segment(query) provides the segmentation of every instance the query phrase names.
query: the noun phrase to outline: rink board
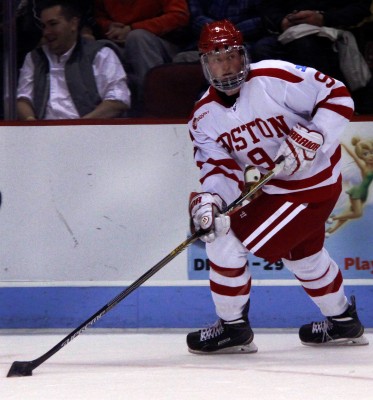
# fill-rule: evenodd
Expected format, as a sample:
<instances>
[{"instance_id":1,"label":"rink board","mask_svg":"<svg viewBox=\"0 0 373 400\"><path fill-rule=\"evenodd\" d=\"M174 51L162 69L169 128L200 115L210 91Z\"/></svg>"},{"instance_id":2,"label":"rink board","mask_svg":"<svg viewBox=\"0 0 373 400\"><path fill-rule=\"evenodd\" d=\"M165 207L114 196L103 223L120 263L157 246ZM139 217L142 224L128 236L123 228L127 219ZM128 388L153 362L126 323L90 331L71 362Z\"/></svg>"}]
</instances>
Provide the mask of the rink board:
<instances>
[{"instance_id":1,"label":"rink board","mask_svg":"<svg viewBox=\"0 0 373 400\"><path fill-rule=\"evenodd\" d=\"M75 328L90 317L103 306L117 296L125 288L119 287L57 287L34 287L0 288L0 329L12 329ZM198 286L143 286L132 293L97 322L93 327L130 329L153 328L178 328L203 327L216 319L208 285ZM253 285L250 317L253 327L264 328L296 328L306 322L320 319L320 315L313 304L299 286L257 286ZM373 328L373 286L347 285L346 295L356 295L359 314L366 327Z\"/></svg>"},{"instance_id":2,"label":"rink board","mask_svg":"<svg viewBox=\"0 0 373 400\"><path fill-rule=\"evenodd\" d=\"M75 328L95 313L182 242L189 234L187 203L190 192L198 189L198 172L192 157L193 151L186 124L131 124L120 121L116 124L92 123L83 125L77 121L60 124L54 123L6 126L0 126L0 188L3 199L0 214L0 329L22 329ZM152 279L129 296L94 325L98 327L141 329L146 328L183 328L205 326L216 319L208 285L208 261L203 246L195 243L159 272ZM291 275L280 263L269 265L266 260L249 259L253 277L251 320L254 327L297 327L307 321L320 319L319 312ZM350 222L326 240L327 249L338 263L346 280L346 295L355 294L360 315L366 327L373 327L373 256L372 252L373 192L371 187L362 218ZM373 120L351 122L342 139L348 146L355 135L372 139ZM343 152L342 163L344 190L358 183L359 173L354 162ZM345 190L336 207L336 212L344 210L348 205Z\"/></svg>"}]
</instances>

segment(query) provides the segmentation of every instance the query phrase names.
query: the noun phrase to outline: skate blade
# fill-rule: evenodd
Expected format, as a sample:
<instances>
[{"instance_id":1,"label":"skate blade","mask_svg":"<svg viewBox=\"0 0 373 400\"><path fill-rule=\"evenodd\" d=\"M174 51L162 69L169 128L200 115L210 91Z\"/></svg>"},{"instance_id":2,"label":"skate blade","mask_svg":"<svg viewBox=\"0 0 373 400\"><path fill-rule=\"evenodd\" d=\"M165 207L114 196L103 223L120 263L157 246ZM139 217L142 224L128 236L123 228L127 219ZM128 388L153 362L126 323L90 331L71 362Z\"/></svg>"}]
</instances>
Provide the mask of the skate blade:
<instances>
[{"instance_id":1,"label":"skate blade","mask_svg":"<svg viewBox=\"0 0 373 400\"><path fill-rule=\"evenodd\" d=\"M253 341L252 343L235 346L225 348L215 351L209 352L205 351L193 350L189 348L188 349L189 352L194 354L205 355L226 354L243 354L256 353L258 350L258 348Z\"/></svg>"},{"instance_id":2,"label":"skate blade","mask_svg":"<svg viewBox=\"0 0 373 400\"><path fill-rule=\"evenodd\" d=\"M302 342L304 345L317 347L318 346L334 346L332 347L341 346L356 346L369 345L369 341L363 334L361 337L355 338L342 339L332 340L329 341L324 343L310 343Z\"/></svg>"}]
</instances>

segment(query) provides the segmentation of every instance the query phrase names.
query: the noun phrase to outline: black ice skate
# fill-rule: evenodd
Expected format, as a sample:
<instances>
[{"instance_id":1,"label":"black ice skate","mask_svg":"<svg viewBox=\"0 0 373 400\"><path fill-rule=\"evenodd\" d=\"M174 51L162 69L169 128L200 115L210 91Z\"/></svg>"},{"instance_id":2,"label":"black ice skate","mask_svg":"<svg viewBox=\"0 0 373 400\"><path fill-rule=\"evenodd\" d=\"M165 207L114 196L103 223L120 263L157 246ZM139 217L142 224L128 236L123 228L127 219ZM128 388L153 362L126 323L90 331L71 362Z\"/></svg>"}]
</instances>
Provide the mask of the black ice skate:
<instances>
[{"instance_id":1,"label":"black ice skate","mask_svg":"<svg viewBox=\"0 0 373 400\"><path fill-rule=\"evenodd\" d=\"M213 326L194 332L187 334L187 341L188 349L191 353L202 354L217 354L252 353L257 352L258 349L253 342L254 334L246 317L241 319L229 322L219 319Z\"/></svg>"},{"instance_id":2,"label":"black ice skate","mask_svg":"<svg viewBox=\"0 0 373 400\"><path fill-rule=\"evenodd\" d=\"M370 343L363 334L364 332L364 328L359 319L356 310L355 297L351 295L351 303L343 314L337 316L329 317L324 321L318 322L314 322L302 326L299 331L299 336L302 343L306 345L316 346L321 345L366 345Z\"/></svg>"}]
</instances>

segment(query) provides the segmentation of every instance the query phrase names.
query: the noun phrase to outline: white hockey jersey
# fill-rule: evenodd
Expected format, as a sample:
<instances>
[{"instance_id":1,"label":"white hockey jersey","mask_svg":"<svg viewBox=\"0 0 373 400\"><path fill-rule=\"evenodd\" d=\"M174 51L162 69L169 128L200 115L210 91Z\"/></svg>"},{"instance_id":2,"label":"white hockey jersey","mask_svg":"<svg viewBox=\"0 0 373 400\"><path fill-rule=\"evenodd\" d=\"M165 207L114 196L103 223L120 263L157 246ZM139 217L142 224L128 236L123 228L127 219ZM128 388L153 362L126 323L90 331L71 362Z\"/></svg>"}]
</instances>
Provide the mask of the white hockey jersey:
<instances>
[{"instance_id":1,"label":"white hockey jersey","mask_svg":"<svg viewBox=\"0 0 373 400\"><path fill-rule=\"evenodd\" d=\"M227 104L214 88L210 87L195 107L188 125L193 143L195 160L201 171L201 179L202 191L217 193L229 204L240 195L244 186L243 171L247 165L255 165L263 174L274 167L273 161L282 142L290 131L297 123L322 133L324 137L324 143L318 151L314 161L309 169L297 172L290 176L280 173L262 189L269 194L290 193L325 187L336 182L340 175L340 164L341 152L339 144L339 138L353 114L353 102L344 84L311 68L296 65L278 60L267 60L252 64L249 74L234 104Z\"/></svg>"}]
</instances>

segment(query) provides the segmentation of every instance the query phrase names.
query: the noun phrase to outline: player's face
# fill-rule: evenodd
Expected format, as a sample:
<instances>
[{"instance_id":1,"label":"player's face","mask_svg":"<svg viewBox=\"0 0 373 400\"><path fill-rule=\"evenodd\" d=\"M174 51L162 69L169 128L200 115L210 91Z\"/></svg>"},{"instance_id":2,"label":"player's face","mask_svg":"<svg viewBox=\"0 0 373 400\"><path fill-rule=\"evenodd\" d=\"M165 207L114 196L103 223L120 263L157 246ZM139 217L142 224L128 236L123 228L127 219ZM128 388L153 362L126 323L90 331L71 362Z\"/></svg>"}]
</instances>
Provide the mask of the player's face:
<instances>
[{"instance_id":1,"label":"player's face","mask_svg":"<svg viewBox=\"0 0 373 400\"><path fill-rule=\"evenodd\" d=\"M230 51L226 51L210 53L208 56L208 63L211 74L216 78L220 78L219 79L237 74L242 68L242 56L238 50L232 50Z\"/></svg>"},{"instance_id":2,"label":"player's face","mask_svg":"<svg viewBox=\"0 0 373 400\"><path fill-rule=\"evenodd\" d=\"M62 13L60 6L55 6L43 10L40 17L43 30L43 39L51 52L57 55L61 55L67 52L74 44L77 37L79 20L75 17L68 21Z\"/></svg>"},{"instance_id":3,"label":"player's face","mask_svg":"<svg viewBox=\"0 0 373 400\"><path fill-rule=\"evenodd\" d=\"M234 49L232 50L223 50L219 52L213 52L208 55L208 67L212 77L223 81L237 75L243 68L243 57L239 50ZM231 94L239 90L233 90L231 93L227 90L227 94Z\"/></svg>"}]
</instances>

